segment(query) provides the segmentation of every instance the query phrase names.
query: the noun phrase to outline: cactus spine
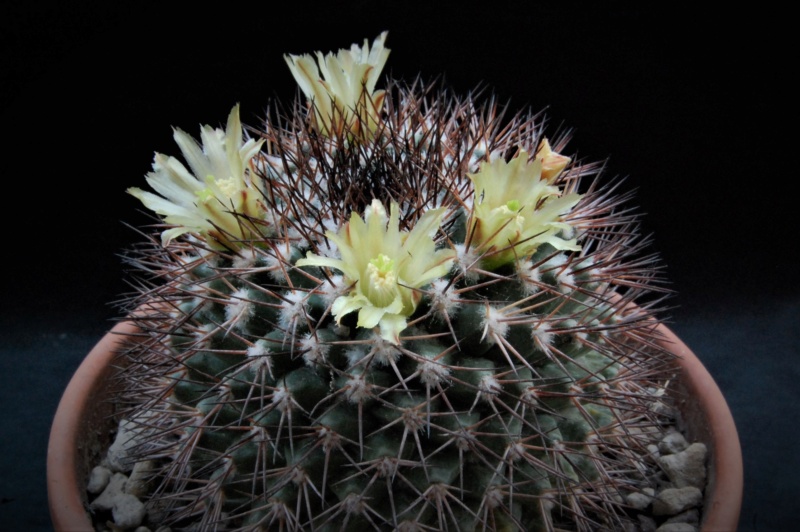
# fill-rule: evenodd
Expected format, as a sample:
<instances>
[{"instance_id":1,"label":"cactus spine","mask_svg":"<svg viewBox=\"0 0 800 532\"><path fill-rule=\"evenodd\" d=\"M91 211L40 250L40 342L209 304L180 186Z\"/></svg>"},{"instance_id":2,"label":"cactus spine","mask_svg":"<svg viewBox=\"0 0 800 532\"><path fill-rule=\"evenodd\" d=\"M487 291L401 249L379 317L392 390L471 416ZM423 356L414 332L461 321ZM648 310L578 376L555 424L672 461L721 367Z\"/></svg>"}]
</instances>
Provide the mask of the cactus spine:
<instances>
[{"instance_id":1,"label":"cactus spine","mask_svg":"<svg viewBox=\"0 0 800 532\"><path fill-rule=\"evenodd\" d=\"M389 81L385 90L374 89L387 55L384 33L372 43L327 55L285 57L304 94L287 113L276 108L247 139L236 106L225 129L202 128L200 143L178 130L175 135L188 167L175 158L157 155L147 180L157 194L129 189L161 218L150 237L129 256L139 284L125 306L143 331L125 352L125 413L140 424L136 459L155 464L151 503L173 527L219 530L499 530L618 529L628 517L623 495L648 487L649 445L656 438L663 383L672 367L669 356L654 344L654 315L662 299L658 262L639 233L637 216L626 207L629 197L598 181L599 167L562 156L568 138L545 139L541 116L522 113L506 118L494 98L459 97L432 85Z\"/></svg>"}]
</instances>

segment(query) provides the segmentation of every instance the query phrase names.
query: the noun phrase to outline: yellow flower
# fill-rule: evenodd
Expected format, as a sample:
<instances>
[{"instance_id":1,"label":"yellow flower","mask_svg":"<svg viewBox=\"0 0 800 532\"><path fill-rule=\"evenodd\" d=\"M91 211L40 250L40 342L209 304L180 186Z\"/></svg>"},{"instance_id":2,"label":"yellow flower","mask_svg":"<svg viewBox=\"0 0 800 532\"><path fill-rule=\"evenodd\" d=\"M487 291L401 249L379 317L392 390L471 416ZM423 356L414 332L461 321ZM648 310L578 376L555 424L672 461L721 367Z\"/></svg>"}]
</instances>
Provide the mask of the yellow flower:
<instances>
[{"instance_id":1,"label":"yellow flower","mask_svg":"<svg viewBox=\"0 0 800 532\"><path fill-rule=\"evenodd\" d=\"M445 214L445 208L430 210L421 217L410 232L399 232L399 205L392 201L389 217L379 200L374 200L366 210L363 219L356 213L352 213L350 221L337 233L328 232L327 237L337 245L340 258L322 257L310 252L297 262L297 266L319 266L335 268L343 272L346 284L353 285L349 293L334 300L331 311L338 323L347 314L359 310L357 326L367 328L379 326L382 338L395 344L399 344L399 333L407 327L406 318L413 314L421 298L421 293L418 289L447 274L453 263L455 255L451 249L436 249L434 237Z\"/></svg>"},{"instance_id":2,"label":"yellow flower","mask_svg":"<svg viewBox=\"0 0 800 532\"><path fill-rule=\"evenodd\" d=\"M341 49L337 54L316 52L317 64L311 55L307 54L300 56L288 55L284 57L301 90L310 102L320 131L329 137L340 135L343 131L357 135L362 133L362 126L373 132L376 130L383 101L385 94L383 90L375 91L375 86L388 57L390 51L383 46L388 32L383 32L374 40L371 50L366 39L362 48L355 44L349 49Z\"/></svg>"},{"instance_id":3,"label":"yellow flower","mask_svg":"<svg viewBox=\"0 0 800 532\"><path fill-rule=\"evenodd\" d=\"M574 193L563 195L554 181L569 162L568 158L552 151L546 139L540 146L534 159L529 162L527 152L522 150L507 163L504 158L482 163L477 173L467 175L474 183L475 196L470 226L472 234L471 246L480 254L484 254L483 267L491 270L533 253L542 243L547 243L560 250L579 250L576 239L571 237L575 230L562 218L580 201L581 195Z\"/></svg>"},{"instance_id":4,"label":"yellow flower","mask_svg":"<svg viewBox=\"0 0 800 532\"><path fill-rule=\"evenodd\" d=\"M164 217L165 222L175 226L162 232L162 243L166 245L177 236L187 233L198 233L214 248L237 247L237 242L259 237L258 229L248 221L248 217L263 221L266 213L261 194L253 180L250 161L260 150L263 140L250 139L243 143L243 132L239 116L239 106L235 105L229 116L225 132L207 125L201 128L202 146L189 135L176 128L174 137L188 165L189 170L176 158L157 153L154 158L153 169L146 177L147 182L158 195L135 188L129 188L128 192L139 199L147 208Z\"/></svg>"}]
</instances>

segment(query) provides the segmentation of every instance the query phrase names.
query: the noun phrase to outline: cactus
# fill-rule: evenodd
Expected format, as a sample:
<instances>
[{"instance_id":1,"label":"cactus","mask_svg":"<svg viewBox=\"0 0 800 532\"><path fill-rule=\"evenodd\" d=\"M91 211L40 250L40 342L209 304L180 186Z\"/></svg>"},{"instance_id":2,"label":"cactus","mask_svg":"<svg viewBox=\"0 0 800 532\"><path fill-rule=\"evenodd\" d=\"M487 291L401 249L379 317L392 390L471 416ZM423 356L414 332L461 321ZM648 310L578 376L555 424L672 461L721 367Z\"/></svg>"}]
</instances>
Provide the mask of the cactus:
<instances>
[{"instance_id":1,"label":"cactus","mask_svg":"<svg viewBox=\"0 0 800 532\"><path fill-rule=\"evenodd\" d=\"M199 142L179 129L174 132L184 160L157 154L147 181L155 192L128 189L158 216L128 257L137 288L124 300L124 309L141 331L121 354L125 389L118 398L125 415L139 424L134 459L152 465L150 505L173 528L225 530L619 530L632 517L624 496L651 486L652 460L646 448L657 439L665 383L673 366L669 354L656 345L656 316L666 295L659 263L616 181L601 184L602 166L564 157L568 134L546 138L541 114L522 112L508 118L494 97L457 96L433 83L388 81L384 90L375 89L388 55L385 32L373 42L328 54L284 57L301 90L292 108L270 108L260 128L243 127L235 105L224 130L204 126Z\"/></svg>"}]
</instances>

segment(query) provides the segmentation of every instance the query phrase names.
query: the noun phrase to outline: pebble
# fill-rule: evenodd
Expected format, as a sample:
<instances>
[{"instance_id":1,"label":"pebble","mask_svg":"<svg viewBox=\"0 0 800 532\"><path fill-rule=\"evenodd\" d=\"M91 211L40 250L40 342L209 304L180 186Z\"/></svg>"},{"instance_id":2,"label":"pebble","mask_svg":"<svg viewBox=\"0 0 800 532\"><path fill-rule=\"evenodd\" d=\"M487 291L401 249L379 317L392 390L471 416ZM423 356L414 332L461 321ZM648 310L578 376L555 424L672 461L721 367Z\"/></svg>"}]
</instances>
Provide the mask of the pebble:
<instances>
[{"instance_id":1,"label":"pebble","mask_svg":"<svg viewBox=\"0 0 800 532\"><path fill-rule=\"evenodd\" d=\"M675 487L680 488L692 486L698 488L704 488L706 481L706 472L705 463L707 452L706 446L702 443L693 443L684 450L678 453L661 456L657 460L669 479Z\"/></svg>"},{"instance_id":2,"label":"pebble","mask_svg":"<svg viewBox=\"0 0 800 532\"><path fill-rule=\"evenodd\" d=\"M153 461L142 461L135 464L131 472L125 487L125 492L138 497L143 497L148 493L149 483L149 479L155 466Z\"/></svg>"},{"instance_id":3,"label":"pebble","mask_svg":"<svg viewBox=\"0 0 800 532\"><path fill-rule=\"evenodd\" d=\"M87 485L87 491L92 494L99 494L107 487L112 475L112 471L104 466L97 466L92 469Z\"/></svg>"},{"instance_id":4,"label":"pebble","mask_svg":"<svg viewBox=\"0 0 800 532\"><path fill-rule=\"evenodd\" d=\"M647 447L648 451L653 457L658 458L661 454L661 453L658 446L654 444L649 444Z\"/></svg>"},{"instance_id":5,"label":"pebble","mask_svg":"<svg viewBox=\"0 0 800 532\"><path fill-rule=\"evenodd\" d=\"M107 485L100 495L90 503L90 507L95 510L107 511L113 509L116 498L123 494L124 487L127 480L127 476L121 473L115 473L110 479Z\"/></svg>"},{"instance_id":6,"label":"pebble","mask_svg":"<svg viewBox=\"0 0 800 532\"><path fill-rule=\"evenodd\" d=\"M136 496L125 493L123 493L115 498L112 510L112 514L115 524L124 529L135 528L141 525L145 516L145 509L144 505Z\"/></svg>"},{"instance_id":7,"label":"pebble","mask_svg":"<svg viewBox=\"0 0 800 532\"><path fill-rule=\"evenodd\" d=\"M702 492L697 487L691 486L679 488L671 488L665 489L658 493L653 503L653 514L657 516L672 516L691 508L698 507L702 501Z\"/></svg>"},{"instance_id":8,"label":"pebble","mask_svg":"<svg viewBox=\"0 0 800 532\"><path fill-rule=\"evenodd\" d=\"M137 442L137 434L134 429L134 424L128 420L122 420L119 424L118 431L114 441L107 451L106 462L109 468L114 471L121 472L127 472L131 471L133 464L131 458L132 450Z\"/></svg>"},{"instance_id":9,"label":"pebble","mask_svg":"<svg viewBox=\"0 0 800 532\"><path fill-rule=\"evenodd\" d=\"M625 499L628 505L630 505L633 509L641 511L645 510L651 503L654 497L638 492L634 492L627 495Z\"/></svg>"},{"instance_id":10,"label":"pebble","mask_svg":"<svg viewBox=\"0 0 800 532\"><path fill-rule=\"evenodd\" d=\"M682 452L689 447L689 444L681 433L676 431L672 431L665 436L658 444L658 448L661 454L674 454Z\"/></svg>"}]
</instances>

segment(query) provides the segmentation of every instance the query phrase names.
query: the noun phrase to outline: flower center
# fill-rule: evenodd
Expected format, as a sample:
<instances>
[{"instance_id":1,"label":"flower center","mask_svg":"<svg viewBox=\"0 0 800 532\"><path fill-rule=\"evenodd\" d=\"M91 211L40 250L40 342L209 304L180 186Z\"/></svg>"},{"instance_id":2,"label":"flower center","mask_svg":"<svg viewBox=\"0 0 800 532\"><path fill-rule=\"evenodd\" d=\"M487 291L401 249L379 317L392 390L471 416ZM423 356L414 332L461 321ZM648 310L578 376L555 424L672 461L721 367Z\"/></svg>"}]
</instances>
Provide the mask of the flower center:
<instances>
[{"instance_id":1,"label":"flower center","mask_svg":"<svg viewBox=\"0 0 800 532\"><path fill-rule=\"evenodd\" d=\"M210 175L206 177L206 181L209 185L213 184L217 186L220 191L228 198L232 198L236 193L238 188L234 177L232 176L226 179L215 179ZM215 197L214 190L210 186L202 190L196 192L201 202L206 203Z\"/></svg>"},{"instance_id":2,"label":"flower center","mask_svg":"<svg viewBox=\"0 0 800 532\"><path fill-rule=\"evenodd\" d=\"M371 302L377 306L382 307L388 306L394 299L394 292L397 285L397 276L394 270L395 261L384 254L380 254L369 262L366 267L369 281L369 292L367 295Z\"/></svg>"},{"instance_id":3,"label":"flower center","mask_svg":"<svg viewBox=\"0 0 800 532\"><path fill-rule=\"evenodd\" d=\"M504 227L501 233L493 239L498 243L504 245L508 243L507 240L514 234L514 242L524 228L525 220L525 216L518 214L521 208L519 200L512 200L494 210L494 212L499 212L500 216L499 223L504 224Z\"/></svg>"},{"instance_id":4,"label":"flower center","mask_svg":"<svg viewBox=\"0 0 800 532\"><path fill-rule=\"evenodd\" d=\"M236 194L237 190L237 186L236 179L232 176L226 179L220 179L216 180L216 184L225 195L230 198Z\"/></svg>"}]
</instances>

